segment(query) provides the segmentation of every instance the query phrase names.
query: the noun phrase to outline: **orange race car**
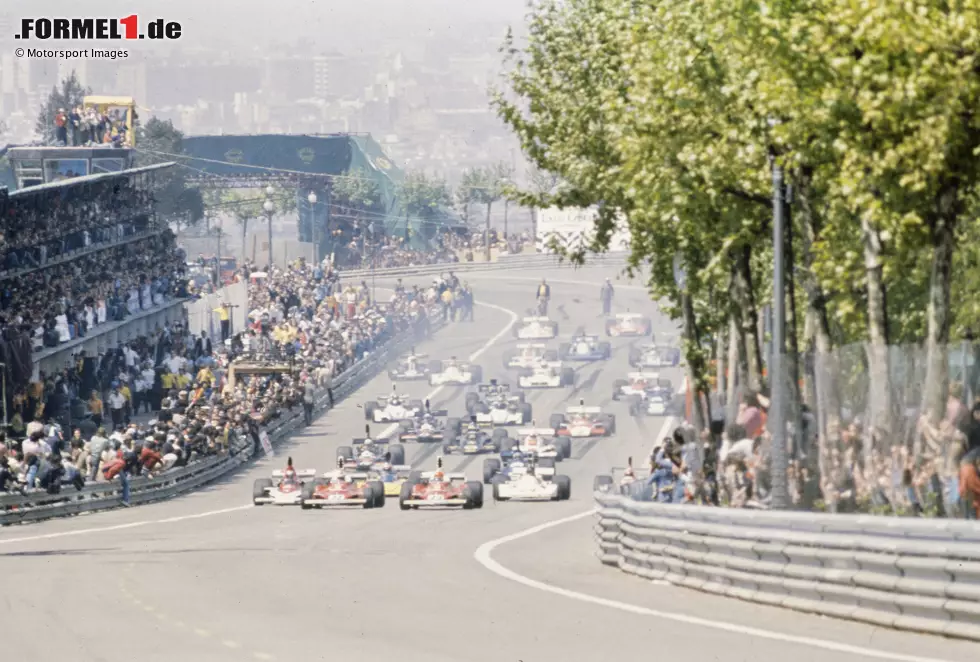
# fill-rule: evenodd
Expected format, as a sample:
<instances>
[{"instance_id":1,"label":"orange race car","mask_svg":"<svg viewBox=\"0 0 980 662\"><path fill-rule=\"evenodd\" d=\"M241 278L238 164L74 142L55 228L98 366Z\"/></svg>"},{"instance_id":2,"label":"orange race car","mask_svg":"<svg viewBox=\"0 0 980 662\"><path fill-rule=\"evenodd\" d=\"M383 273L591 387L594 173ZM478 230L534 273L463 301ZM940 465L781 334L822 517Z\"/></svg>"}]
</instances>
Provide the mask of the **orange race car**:
<instances>
[{"instance_id":1,"label":"orange race car","mask_svg":"<svg viewBox=\"0 0 980 662\"><path fill-rule=\"evenodd\" d=\"M615 432L615 416L611 414L603 414L600 407L588 407L584 405L584 401L580 401L579 406L568 407L564 414L556 413L551 416L550 423L558 436L573 437L590 437L609 436Z\"/></svg>"}]
</instances>

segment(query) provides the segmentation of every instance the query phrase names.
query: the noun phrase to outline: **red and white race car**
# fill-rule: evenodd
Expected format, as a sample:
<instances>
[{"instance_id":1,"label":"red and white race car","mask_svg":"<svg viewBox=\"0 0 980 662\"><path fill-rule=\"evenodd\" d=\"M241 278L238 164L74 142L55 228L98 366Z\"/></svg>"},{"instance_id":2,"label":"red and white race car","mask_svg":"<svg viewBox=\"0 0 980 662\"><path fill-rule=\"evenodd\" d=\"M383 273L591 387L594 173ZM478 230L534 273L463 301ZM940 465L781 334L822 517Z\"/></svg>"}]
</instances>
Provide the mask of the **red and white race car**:
<instances>
[{"instance_id":1,"label":"red and white race car","mask_svg":"<svg viewBox=\"0 0 980 662\"><path fill-rule=\"evenodd\" d=\"M633 372L628 374L626 379L620 379L613 382L612 400L637 396L645 398L650 395L659 395L668 400L673 396L671 380L662 378L658 372Z\"/></svg>"},{"instance_id":2,"label":"red and white race car","mask_svg":"<svg viewBox=\"0 0 980 662\"><path fill-rule=\"evenodd\" d=\"M274 471L271 478L264 478L256 479L253 485L253 504L257 506L268 504L277 505L301 505L302 501L303 489L309 479L316 477L316 472L313 468L308 470L284 472L280 470Z\"/></svg>"},{"instance_id":3,"label":"red and white race car","mask_svg":"<svg viewBox=\"0 0 980 662\"><path fill-rule=\"evenodd\" d=\"M611 320L607 320L605 327L607 336L619 337L620 336L628 337L649 336L652 334L652 323L650 319L640 314L632 313L626 313L618 314Z\"/></svg>"},{"instance_id":4,"label":"red and white race car","mask_svg":"<svg viewBox=\"0 0 980 662\"><path fill-rule=\"evenodd\" d=\"M344 458L338 458L338 470L325 474L321 477L307 483L303 487L301 505L302 509L343 506L360 506L366 509L383 507L385 502L385 487L377 474L373 475L366 472L349 472L344 469Z\"/></svg>"},{"instance_id":5,"label":"red and white race car","mask_svg":"<svg viewBox=\"0 0 980 662\"><path fill-rule=\"evenodd\" d=\"M398 503L402 510L417 509L421 507L461 507L465 509L483 508L483 484L479 481L467 481L465 474L445 474L442 469L442 457L437 459L437 470L433 472L426 472L414 480L408 478L402 485Z\"/></svg>"},{"instance_id":6,"label":"red and white race car","mask_svg":"<svg viewBox=\"0 0 980 662\"><path fill-rule=\"evenodd\" d=\"M585 406L583 400L578 406L567 407L565 414L558 413L551 415L550 424L555 429L555 434L561 437L592 437L609 436L615 432L615 415L602 413L601 408Z\"/></svg>"}]
</instances>

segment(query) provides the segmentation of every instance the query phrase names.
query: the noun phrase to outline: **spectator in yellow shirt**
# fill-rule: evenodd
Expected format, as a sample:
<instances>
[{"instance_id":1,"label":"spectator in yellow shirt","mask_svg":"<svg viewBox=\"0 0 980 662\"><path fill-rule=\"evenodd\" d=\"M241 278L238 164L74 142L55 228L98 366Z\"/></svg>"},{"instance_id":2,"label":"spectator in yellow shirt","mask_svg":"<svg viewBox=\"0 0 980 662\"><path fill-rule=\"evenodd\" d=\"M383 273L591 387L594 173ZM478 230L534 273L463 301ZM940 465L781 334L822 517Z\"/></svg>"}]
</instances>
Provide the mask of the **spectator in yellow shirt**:
<instances>
[{"instance_id":1,"label":"spectator in yellow shirt","mask_svg":"<svg viewBox=\"0 0 980 662\"><path fill-rule=\"evenodd\" d=\"M120 394L126 399L125 410L125 422L127 426L130 423L133 409L132 404L132 393L130 388L126 382L124 381L119 389Z\"/></svg>"},{"instance_id":2,"label":"spectator in yellow shirt","mask_svg":"<svg viewBox=\"0 0 980 662\"><path fill-rule=\"evenodd\" d=\"M229 303L225 303L218 308L214 309L214 312L218 314L220 322L221 334L222 343L230 337L230 321L231 307Z\"/></svg>"},{"instance_id":3,"label":"spectator in yellow shirt","mask_svg":"<svg viewBox=\"0 0 980 662\"><path fill-rule=\"evenodd\" d=\"M92 415L92 420L96 425L101 426L103 421L104 407L103 401L99 395L98 391L93 390L88 401L88 407Z\"/></svg>"},{"instance_id":4,"label":"spectator in yellow shirt","mask_svg":"<svg viewBox=\"0 0 980 662\"><path fill-rule=\"evenodd\" d=\"M202 383L206 382L213 383L214 381L214 376L209 367L205 366L198 371L195 382Z\"/></svg>"}]
</instances>

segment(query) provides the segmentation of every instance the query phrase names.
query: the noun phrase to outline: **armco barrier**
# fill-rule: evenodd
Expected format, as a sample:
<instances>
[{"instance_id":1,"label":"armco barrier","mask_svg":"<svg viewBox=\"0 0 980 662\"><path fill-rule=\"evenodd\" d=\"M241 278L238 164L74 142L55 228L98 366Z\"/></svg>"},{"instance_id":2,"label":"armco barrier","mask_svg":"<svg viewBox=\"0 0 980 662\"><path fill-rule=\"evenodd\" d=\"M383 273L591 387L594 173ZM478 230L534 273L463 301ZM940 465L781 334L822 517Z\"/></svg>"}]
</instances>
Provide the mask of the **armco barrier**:
<instances>
[{"instance_id":1,"label":"armco barrier","mask_svg":"<svg viewBox=\"0 0 980 662\"><path fill-rule=\"evenodd\" d=\"M0 525L29 522L114 508L122 505L121 486L117 480L109 483L96 483L87 485L79 491L67 486L61 493L52 495L36 490L26 495L15 494L0 496ZM238 439L227 455L203 459L183 468L161 473L152 478L138 477L130 481L131 496L130 500L133 505L166 499L197 488L230 472L253 458L253 445L252 439ZM338 402L351 394L381 371L391 359L410 348L419 339L412 333L396 339L379 348L334 379L334 399ZM304 424L302 406L297 406L292 413L286 412L266 428L273 445L277 445ZM329 398L325 390L317 395L315 412L320 413L327 407ZM432 328L433 332L443 325L437 321Z\"/></svg>"},{"instance_id":2,"label":"armco barrier","mask_svg":"<svg viewBox=\"0 0 980 662\"><path fill-rule=\"evenodd\" d=\"M595 528L601 561L629 573L703 591L818 614L902 629L980 641L980 524L964 520L932 520L731 509L638 502L619 495L597 492L598 520Z\"/></svg>"},{"instance_id":3,"label":"armco barrier","mask_svg":"<svg viewBox=\"0 0 980 662\"><path fill-rule=\"evenodd\" d=\"M341 279L358 279L372 276L380 277L441 274L450 271L457 273L464 273L482 271L507 270L518 268L536 269L561 266L573 268L568 261L560 261L557 255L549 254L533 254L529 255L517 254L501 256L494 262L467 262L447 263L379 269L373 271L369 269L343 271L339 272ZM603 265L625 265L628 254L622 252L588 255L585 267Z\"/></svg>"}]
</instances>

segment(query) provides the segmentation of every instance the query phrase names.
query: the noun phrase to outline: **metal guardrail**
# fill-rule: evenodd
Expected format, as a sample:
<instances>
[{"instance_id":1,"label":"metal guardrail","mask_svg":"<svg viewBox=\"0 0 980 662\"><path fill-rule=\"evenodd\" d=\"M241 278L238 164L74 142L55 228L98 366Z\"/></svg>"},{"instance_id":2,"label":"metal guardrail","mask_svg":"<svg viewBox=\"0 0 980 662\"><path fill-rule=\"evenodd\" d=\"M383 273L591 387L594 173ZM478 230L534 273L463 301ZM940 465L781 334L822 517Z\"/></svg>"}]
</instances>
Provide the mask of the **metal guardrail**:
<instances>
[{"instance_id":1,"label":"metal guardrail","mask_svg":"<svg viewBox=\"0 0 980 662\"><path fill-rule=\"evenodd\" d=\"M571 266L568 261L561 262L556 254L542 254L526 255L518 254L514 255L500 256L495 262L466 262L446 263L379 269L373 271L369 269L352 270L339 272L341 279L370 277L372 274L376 277L411 275L426 275L439 274L451 271L461 273L465 272L488 271L519 268L541 268L563 266ZM599 265L625 264L628 254L624 252L589 255L585 266Z\"/></svg>"},{"instance_id":2,"label":"metal guardrail","mask_svg":"<svg viewBox=\"0 0 980 662\"><path fill-rule=\"evenodd\" d=\"M980 525L970 521L932 520L731 509L638 502L621 495L597 492L594 496L599 507L595 529L601 562L642 577L731 597L823 615L901 629L980 641Z\"/></svg>"},{"instance_id":3,"label":"metal guardrail","mask_svg":"<svg viewBox=\"0 0 980 662\"><path fill-rule=\"evenodd\" d=\"M0 525L37 521L118 507L122 505L122 488L118 481L87 484L81 491L67 486L59 494L48 494L43 491L0 496ZM209 457L185 467L160 473L151 478L137 477L130 480L130 504L134 505L162 500L190 491L229 473L253 458L254 444L250 438L236 440L229 453L218 457ZM392 359L410 348L419 339L414 331L390 341L369 354L333 380L333 392L335 404L349 396L369 380L381 372ZM301 405L292 412L286 412L265 429L273 445L278 445L305 424ZM314 410L317 415L329 407L329 396L324 388L317 396ZM436 321L430 329L434 331L442 327L442 321Z\"/></svg>"}]
</instances>

